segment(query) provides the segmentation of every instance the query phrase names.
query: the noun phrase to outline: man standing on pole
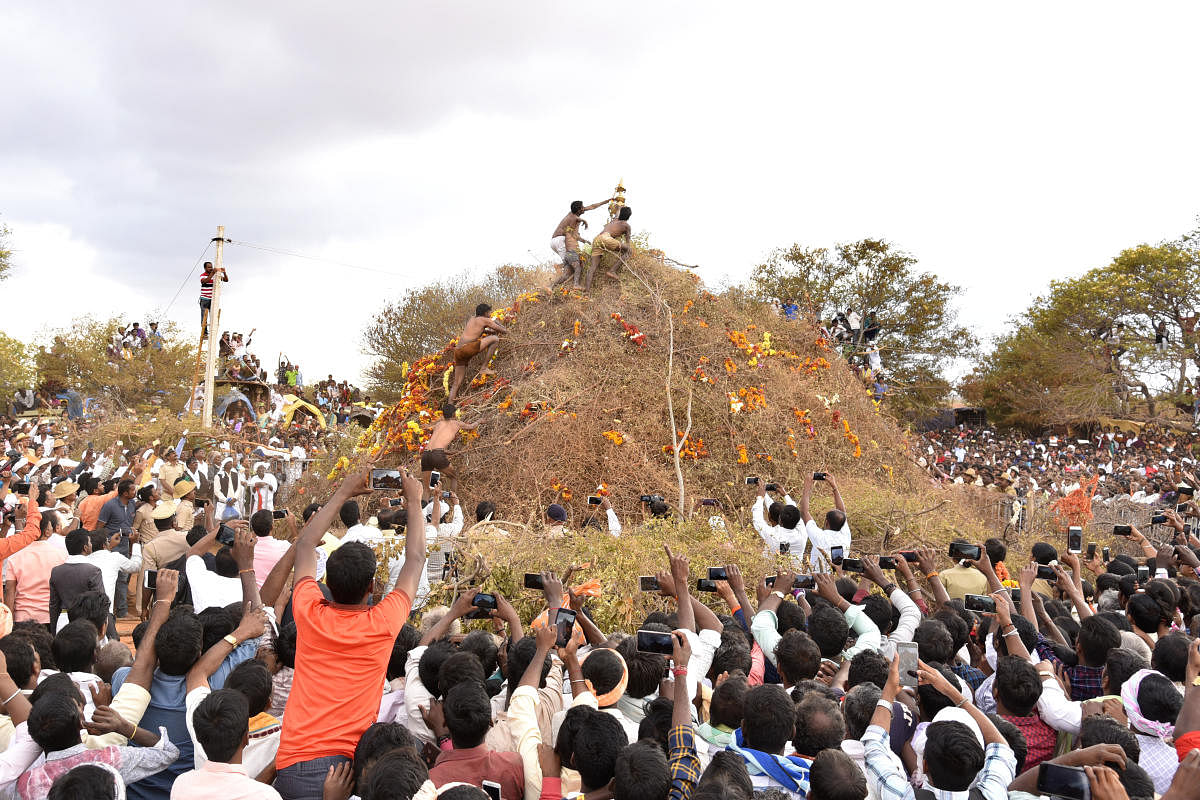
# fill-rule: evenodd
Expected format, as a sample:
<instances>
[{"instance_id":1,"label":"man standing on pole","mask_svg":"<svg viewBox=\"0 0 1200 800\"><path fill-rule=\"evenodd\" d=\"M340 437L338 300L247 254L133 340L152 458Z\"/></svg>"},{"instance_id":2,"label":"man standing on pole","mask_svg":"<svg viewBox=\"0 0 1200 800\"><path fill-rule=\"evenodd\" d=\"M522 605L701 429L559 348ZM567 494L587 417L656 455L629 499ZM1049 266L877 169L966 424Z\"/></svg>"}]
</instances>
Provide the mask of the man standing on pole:
<instances>
[{"instance_id":1,"label":"man standing on pole","mask_svg":"<svg viewBox=\"0 0 1200 800\"><path fill-rule=\"evenodd\" d=\"M223 282L229 282L225 268L214 269L212 262L205 262L203 266L204 270L200 279L200 295L199 300L203 330L202 338L207 338L207 322L212 307L213 287L217 274Z\"/></svg>"}]
</instances>

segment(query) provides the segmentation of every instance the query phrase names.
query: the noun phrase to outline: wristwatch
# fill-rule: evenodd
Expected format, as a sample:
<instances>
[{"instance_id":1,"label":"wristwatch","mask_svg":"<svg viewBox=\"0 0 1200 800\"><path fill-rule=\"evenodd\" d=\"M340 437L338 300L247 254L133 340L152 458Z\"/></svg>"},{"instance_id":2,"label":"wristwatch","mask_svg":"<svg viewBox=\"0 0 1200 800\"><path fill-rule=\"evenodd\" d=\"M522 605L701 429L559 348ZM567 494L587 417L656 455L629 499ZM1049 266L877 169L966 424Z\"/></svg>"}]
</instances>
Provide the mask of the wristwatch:
<instances>
[{"instance_id":1,"label":"wristwatch","mask_svg":"<svg viewBox=\"0 0 1200 800\"><path fill-rule=\"evenodd\" d=\"M778 597L782 601L786 600L786 595L782 592L778 590L771 592L771 596Z\"/></svg>"},{"instance_id":2,"label":"wristwatch","mask_svg":"<svg viewBox=\"0 0 1200 800\"><path fill-rule=\"evenodd\" d=\"M235 648L239 646L239 642L237 638L232 634L228 634L222 638L225 641Z\"/></svg>"}]
</instances>

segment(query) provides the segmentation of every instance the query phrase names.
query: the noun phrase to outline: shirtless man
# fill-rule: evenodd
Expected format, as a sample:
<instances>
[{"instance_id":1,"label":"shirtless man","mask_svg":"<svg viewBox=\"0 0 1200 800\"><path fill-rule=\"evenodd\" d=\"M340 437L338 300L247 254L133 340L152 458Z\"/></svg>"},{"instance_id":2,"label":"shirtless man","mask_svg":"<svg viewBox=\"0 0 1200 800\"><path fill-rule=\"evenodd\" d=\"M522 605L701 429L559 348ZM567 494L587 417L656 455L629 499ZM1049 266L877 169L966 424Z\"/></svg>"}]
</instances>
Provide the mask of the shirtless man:
<instances>
[{"instance_id":1,"label":"shirtless man","mask_svg":"<svg viewBox=\"0 0 1200 800\"><path fill-rule=\"evenodd\" d=\"M472 359L484 350L484 370L498 345L499 335L508 333L507 328L489 316L492 309L489 304L483 303L476 306L475 315L467 323L454 351L454 358L452 384L448 399L450 403L454 402L465 378L467 369Z\"/></svg>"},{"instance_id":2,"label":"shirtless man","mask_svg":"<svg viewBox=\"0 0 1200 800\"><path fill-rule=\"evenodd\" d=\"M430 473L437 469L443 476L455 479L456 475L452 469L445 448L451 444L462 430L473 431L478 425L465 423L456 418L457 409L450 401L442 405L443 419L437 422L421 454L420 465L425 496L430 495Z\"/></svg>"},{"instance_id":3,"label":"shirtless man","mask_svg":"<svg viewBox=\"0 0 1200 800\"><path fill-rule=\"evenodd\" d=\"M601 260L606 253L626 257L631 251L631 227L627 221L631 215L631 207L625 206L620 209L617 219L607 224L601 232L594 238L590 264L584 289L590 289L596 269L600 266ZM617 279L616 266L611 270L604 273L610 278Z\"/></svg>"},{"instance_id":4,"label":"shirtless man","mask_svg":"<svg viewBox=\"0 0 1200 800\"><path fill-rule=\"evenodd\" d=\"M578 253L579 229L581 223L585 228L588 224L580 218L582 213L595 209L609 202L612 198L585 207L582 201L573 201L570 206L570 212L560 222L552 235L551 248L560 257L564 270L551 285L552 289L574 278L574 288L581 288L582 271Z\"/></svg>"}]
</instances>

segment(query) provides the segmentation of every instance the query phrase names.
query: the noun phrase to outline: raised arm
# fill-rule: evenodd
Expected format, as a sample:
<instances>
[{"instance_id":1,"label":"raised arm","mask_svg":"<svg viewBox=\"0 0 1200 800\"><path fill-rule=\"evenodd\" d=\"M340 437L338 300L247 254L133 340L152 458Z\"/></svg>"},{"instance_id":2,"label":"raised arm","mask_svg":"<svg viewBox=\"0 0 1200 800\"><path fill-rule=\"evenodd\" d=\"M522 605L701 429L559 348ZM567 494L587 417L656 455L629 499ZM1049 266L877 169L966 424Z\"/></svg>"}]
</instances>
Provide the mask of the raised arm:
<instances>
[{"instance_id":1,"label":"raised arm","mask_svg":"<svg viewBox=\"0 0 1200 800\"><path fill-rule=\"evenodd\" d=\"M799 507L802 521L806 524L812 521L810 510L810 503L813 485L813 477L811 472L806 477L804 487L802 491Z\"/></svg>"},{"instance_id":2,"label":"raised arm","mask_svg":"<svg viewBox=\"0 0 1200 800\"><path fill-rule=\"evenodd\" d=\"M40 486L31 482L27 497L25 523L21 533L0 540L0 560L7 558L39 538L42 515L37 503L37 496Z\"/></svg>"},{"instance_id":3,"label":"raised arm","mask_svg":"<svg viewBox=\"0 0 1200 800\"><path fill-rule=\"evenodd\" d=\"M235 538L232 553L237 564L242 590L242 599L244 607L253 608L261 606L262 604L253 566L254 551L257 540L257 536L249 530L249 526L239 526Z\"/></svg>"},{"instance_id":4,"label":"raised arm","mask_svg":"<svg viewBox=\"0 0 1200 800\"><path fill-rule=\"evenodd\" d=\"M259 592L260 598L265 605L274 606L284 590L295 563L298 535L294 516L288 511L285 521L289 531L289 540L293 543L268 574Z\"/></svg>"},{"instance_id":5,"label":"raised arm","mask_svg":"<svg viewBox=\"0 0 1200 800\"><path fill-rule=\"evenodd\" d=\"M227 637L218 641L207 650L188 672L186 679L188 691L208 685L208 678L217 671L225 660L242 642L262 636L266 629L267 619L266 611L261 607L251 609L246 609L239 624L230 636L237 641L231 643Z\"/></svg>"},{"instance_id":6,"label":"raised arm","mask_svg":"<svg viewBox=\"0 0 1200 800\"><path fill-rule=\"evenodd\" d=\"M829 486L832 492L834 505L836 509L844 515L847 514L837 483L832 474L827 474L825 481Z\"/></svg>"},{"instance_id":7,"label":"raised arm","mask_svg":"<svg viewBox=\"0 0 1200 800\"><path fill-rule=\"evenodd\" d=\"M675 556L668 545L663 545L669 561L672 578L674 582L678 609L678 627L683 629L696 631L696 618L692 607L690 591L688 586L689 574L689 559L685 556Z\"/></svg>"},{"instance_id":8,"label":"raised arm","mask_svg":"<svg viewBox=\"0 0 1200 800\"><path fill-rule=\"evenodd\" d=\"M410 474L406 470L402 470L407 512L406 539L404 550L405 558L393 591L402 591L410 598L415 598L421 576L425 569L426 540L424 518L421 509L422 482ZM437 522L438 500L436 495L433 502L433 519ZM365 476L369 477L369 469Z\"/></svg>"},{"instance_id":9,"label":"raised arm","mask_svg":"<svg viewBox=\"0 0 1200 800\"><path fill-rule=\"evenodd\" d=\"M294 547L295 575L297 581L304 577L315 577L317 562L315 547L325 533L329 530L343 503L352 497L370 492L369 481L371 467L373 462L368 463L346 478L333 495L306 523ZM418 497L416 508L417 523L422 551L424 548L424 531ZM412 507L410 503L409 520L409 536L413 536L412 523Z\"/></svg>"}]
</instances>

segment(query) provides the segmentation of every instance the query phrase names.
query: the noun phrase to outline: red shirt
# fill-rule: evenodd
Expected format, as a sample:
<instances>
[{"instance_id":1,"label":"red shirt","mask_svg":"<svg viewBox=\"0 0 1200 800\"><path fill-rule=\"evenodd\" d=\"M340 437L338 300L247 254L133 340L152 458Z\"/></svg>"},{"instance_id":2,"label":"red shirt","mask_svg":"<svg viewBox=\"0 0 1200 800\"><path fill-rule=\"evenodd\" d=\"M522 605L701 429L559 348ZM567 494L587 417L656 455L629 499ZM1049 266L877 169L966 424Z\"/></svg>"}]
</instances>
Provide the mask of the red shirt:
<instances>
[{"instance_id":1,"label":"red shirt","mask_svg":"<svg viewBox=\"0 0 1200 800\"><path fill-rule=\"evenodd\" d=\"M524 796L524 772L522 758L518 753L491 751L485 744L472 748L442 751L434 766L429 772L430 780L439 788L445 784L455 782L464 782L478 786L485 779L500 783L502 800L521 800Z\"/></svg>"},{"instance_id":2,"label":"red shirt","mask_svg":"<svg viewBox=\"0 0 1200 800\"><path fill-rule=\"evenodd\" d=\"M411 611L411 598L399 590L387 594L378 605L364 610L339 607L325 600L313 577L303 577L294 587L292 602L297 631L295 668L275 766L281 770L292 764L326 756L341 755L352 758L361 734L377 719L387 667L396 637Z\"/></svg>"}]
</instances>

